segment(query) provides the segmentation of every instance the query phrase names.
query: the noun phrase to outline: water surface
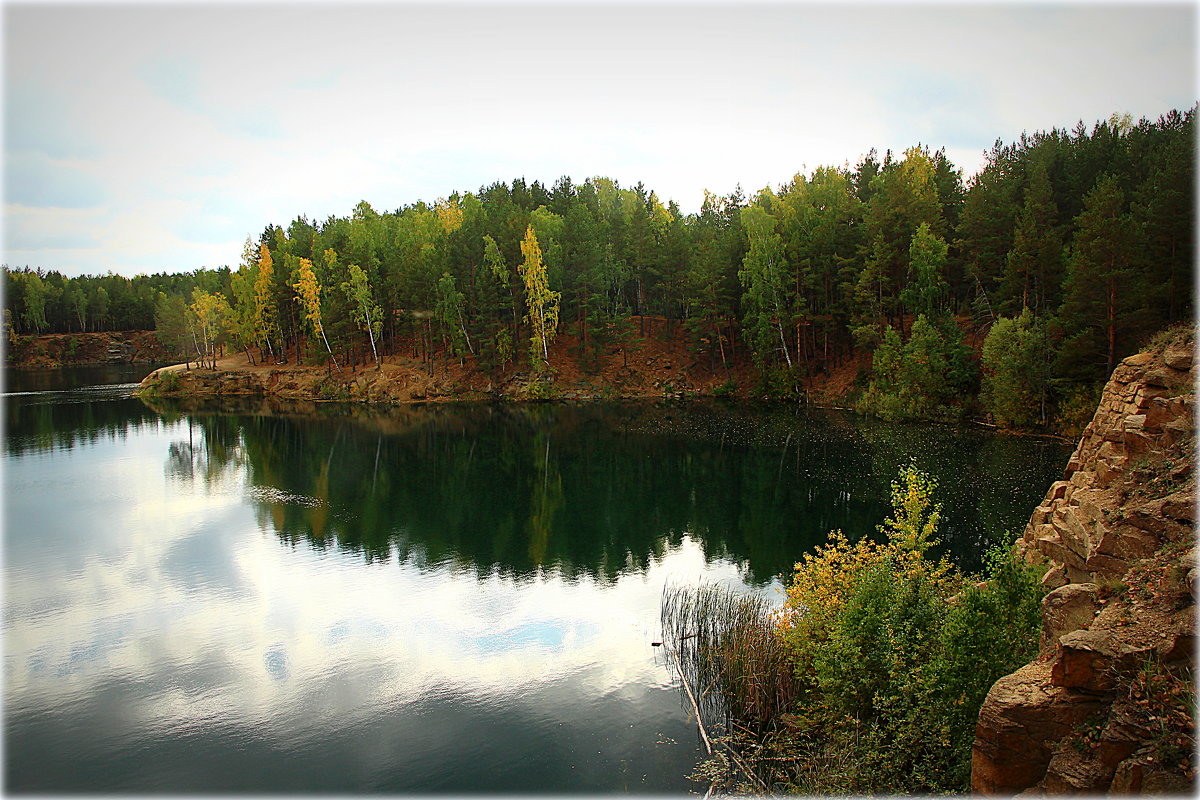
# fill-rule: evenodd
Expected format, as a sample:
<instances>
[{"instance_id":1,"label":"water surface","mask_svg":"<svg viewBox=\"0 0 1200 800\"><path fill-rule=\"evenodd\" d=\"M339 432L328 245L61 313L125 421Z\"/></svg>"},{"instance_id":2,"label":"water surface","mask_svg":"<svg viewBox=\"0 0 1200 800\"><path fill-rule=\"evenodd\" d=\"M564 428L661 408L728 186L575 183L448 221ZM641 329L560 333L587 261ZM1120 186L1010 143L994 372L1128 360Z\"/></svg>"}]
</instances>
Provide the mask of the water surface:
<instances>
[{"instance_id":1,"label":"water surface","mask_svg":"<svg viewBox=\"0 0 1200 800\"><path fill-rule=\"evenodd\" d=\"M949 428L897 427L789 407L668 404L445 406L392 409L296 406L264 412L263 402L148 406L117 389L88 398L73 391L6 396L4 468L4 660L6 788L10 791L645 792L684 793L699 750L693 726L656 648L659 597L666 582L720 580L749 591L777 592L778 575L834 528L869 534L882 518L888 483L911 456L942 482L949 552L969 566L993 538L1020 527L1066 460L1067 445Z\"/></svg>"}]
</instances>

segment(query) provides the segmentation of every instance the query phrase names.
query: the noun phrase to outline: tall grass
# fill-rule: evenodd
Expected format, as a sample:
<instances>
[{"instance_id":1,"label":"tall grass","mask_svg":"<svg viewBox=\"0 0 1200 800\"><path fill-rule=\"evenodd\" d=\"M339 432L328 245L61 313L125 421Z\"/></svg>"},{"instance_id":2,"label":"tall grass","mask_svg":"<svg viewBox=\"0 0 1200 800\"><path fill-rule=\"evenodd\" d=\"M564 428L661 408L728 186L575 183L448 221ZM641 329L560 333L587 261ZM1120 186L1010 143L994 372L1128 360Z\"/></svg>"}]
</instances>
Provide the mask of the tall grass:
<instances>
[{"instance_id":1,"label":"tall grass","mask_svg":"<svg viewBox=\"0 0 1200 800\"><path fill-rule=\"evenodd\" d=\"M753 594L739 594L722 585L705 583L697 585L664 587L661 608L663 645L695 698L702 717L702 724L719 733L728 730L732 724L750 728L755 734L764 731L795 698L798 687L786 649L777 631L774 609L764 596Z\"/></svg>"}]
</instances>

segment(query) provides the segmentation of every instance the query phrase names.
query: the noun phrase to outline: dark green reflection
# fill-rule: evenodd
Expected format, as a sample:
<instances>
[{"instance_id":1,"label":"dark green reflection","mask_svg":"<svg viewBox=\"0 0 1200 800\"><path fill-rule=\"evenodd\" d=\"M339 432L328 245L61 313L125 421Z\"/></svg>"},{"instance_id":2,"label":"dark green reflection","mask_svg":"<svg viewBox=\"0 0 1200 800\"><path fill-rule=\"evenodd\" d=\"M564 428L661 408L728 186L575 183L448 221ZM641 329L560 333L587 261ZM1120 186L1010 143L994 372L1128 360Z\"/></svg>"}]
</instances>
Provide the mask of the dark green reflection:
<instances>
[{"instance_id":1,"label":"dark green reflection","mask_svg":"<svg viewBox=\"0 0 1200 800\"><path fill-rule=\"evenodd\" d=\"M945 510L943 529L950 553L964 566L976 567L983 548L1005 532L1019 529L1064 463L1070 447L1062 443L1004 437L955 428L884 425L835 413L780 406L725 406L709 403L659 403L430 406L386 410L303 405L287 413L260 413L266 401L247 400L241 414L193 403L186 406L196 429L189 440L173 444L168 467L173 475L197 479L243 461L263 518L283 540L356 551L370 561L397 554L426 563L450 563L485 574L495 570L523 576L553 566L569 577L591 576L606 582L631 569L641 569L687 534L700 541L707 555L745 563L754 581L789 571L794 562L838 527L853 537L873 533L886 512L890 480L910 457L939 480ZM176 404L160 409L180 413L186 407Z\"/></svg>"},{"instance_id":2,"label":"dark green reflection","mask_svg":"<svg viewBox=\"0 0 1200 800\"><path fill-rule=\"evenodd\" d=\"M104 439L119 439L141 426L158 424L158 415L130 396L138 381L154 369L155 365L127 365L80 367L40 370L3 369L4 434L5 452L10 456L55 449L69 449L79 444L92 443Z\"/></svg>"}]
</instances>

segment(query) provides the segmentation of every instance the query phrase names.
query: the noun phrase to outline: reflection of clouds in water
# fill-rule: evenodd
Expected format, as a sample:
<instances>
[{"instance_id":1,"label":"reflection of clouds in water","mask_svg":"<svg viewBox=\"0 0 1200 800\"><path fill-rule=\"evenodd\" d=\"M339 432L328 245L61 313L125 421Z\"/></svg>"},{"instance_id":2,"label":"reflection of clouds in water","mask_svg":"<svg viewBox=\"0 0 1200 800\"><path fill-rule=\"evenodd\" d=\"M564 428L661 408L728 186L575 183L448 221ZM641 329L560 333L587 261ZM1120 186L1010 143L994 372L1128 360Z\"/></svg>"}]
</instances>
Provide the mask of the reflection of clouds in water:
<instances>
[{"instance_id":1,"label":"reflection of clouds in water","mask_svg":"<svg viewBox=\"0 0 1200 800\"><path fill-rule=\"evenodd\" d=\"M264 655L264 666L268 675L274 680L278 681L287 679L289 673L287 656L284 644L275 644Z\"/></svg>"},{"instance_id":2,"label":"reflection of clouds in water","mask_svg":"<svg viewBox=\"0 0 1200 800\"><path fill-rule=\"evenodd\" d=\"M159 565L165 578L174 582L181 591L189 593L203 592L232 597L244 596L249 587L235 559L236 553L234 548L236 533L220 525L201 524L186 536L175 541L169 546Z\"/></svg>"},{"instance_id":3,"label":"reflection of clouds in water","mask_svg":"<svg viewBox=\"0 0 1200 800\"><path fill-rule=\"evenodd\" d=\"M76 697L120 684L130 700L122 716L130 724L167 728L217 718L271 726L302 709L316 720L402 708L434 693L476 697L511 696L574 674L600 695L630 683L653 687L670 681L648 644L658 636L658 605L665 580L740 580L740 566L727 562L707 563L700 544L687 536L639 571L602 584L587 576L569 581L553 567L519 578L443 564L422 568L418 558L364 564L356 554L320 550L306 542L287 544L261 529L256 519L262 501L313 508L320 500L246 485L242 466L203 485L175 480L161 472L123 476L120 502L88 498L99 535L107 544L102 553L81 544L79 568L68 569L44 559L31 570L6 569L6 698L19 709L56 696L65 676Z\"/></svg>"}]
</instances>

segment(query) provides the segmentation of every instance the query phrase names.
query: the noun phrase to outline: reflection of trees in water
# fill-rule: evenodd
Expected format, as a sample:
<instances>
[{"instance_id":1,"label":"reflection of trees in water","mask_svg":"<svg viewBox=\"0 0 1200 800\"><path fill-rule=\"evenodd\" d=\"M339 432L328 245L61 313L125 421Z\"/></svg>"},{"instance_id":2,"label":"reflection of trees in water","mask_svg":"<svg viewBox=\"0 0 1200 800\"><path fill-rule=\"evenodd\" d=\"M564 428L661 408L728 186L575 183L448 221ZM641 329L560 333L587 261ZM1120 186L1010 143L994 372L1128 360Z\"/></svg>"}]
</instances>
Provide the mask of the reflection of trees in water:
<instances>
[{"instance_id":1,"label":"reflection of trees in water","mask_svg":"<svg viewBox=\"0 0 1200 800\"><path fill-rule=\"evenodd\" d=\"M554 567L571 577L587 575L606 581L631 568L641 570L689 535L701 543L708 557L725 557L744 564L757 581L788 570L798 557L839 527L852 536L873 531L884 515L888 483L912 453L957 496L946 500L949 530L970 528L971 520L1001 518L1018 527L1005 491L967 491L979 469L975 484L1018 487L1020 475L1034 505L1044 489L1029 472L1029 442L996 447L987 436L955 438L953 429L861 425L844 417L780 407L723 408L699 404L626 404L577 406L550 404L519 406L444 406L365 415L361 418L218 415L201 416L204 474L214 474L214 465L244 463L262 519L283 540L358 552L369 562L397 555L420 564L444 563L486 574L494 569L523 576ZM981 507L973 516L957 511L961 497Z\"/></svg>"},{"instance_id":2,"label":"reflection of trees in water","mask_svg":"<svg viewBox=\"0 0 1200 800\"><path fill-rule=\"evenodd\" d=\"M78 446L122 439L128 434L159 423L159 416L135 399L103 399L55 398L14 396L5 398L5 452L13 456L53 449L66 450Z\"/></svg>"},{"instance_id":3,"label":"reflection of trees in water","mask_svg":"<svg viewBox=\"0 0 1200 800\"><path fill-rule=\"evenodd\" d=\"M904 464L911 462L938 482L936 500L945 507L938 533L944 550L965 568L978 569L987 547L1016 537L1052 481L1058 478L1070 452L1070 445L1060 441L991 433L972 428L933 425L927 426L893 425L873 420L863 420L858 427L870 450L872 473L892 479Z\"/></svg>"},{"instance_id":4,"label":"reflection of trees in water","mask_svg":"<svg viewBox=\"0 0 1200 800\"><path fill-rule=\"evenodd\" d=\"M241 440L241 432L236 420L230 417L215 417L206 419L202 425L189 416L186 420L187 439L172 442L168 447L168 456L165 470L169 477L186 482L201 481L207 486L212 486L223 480L244 463L244 453Z\"/></svg>"}]
</instances>

